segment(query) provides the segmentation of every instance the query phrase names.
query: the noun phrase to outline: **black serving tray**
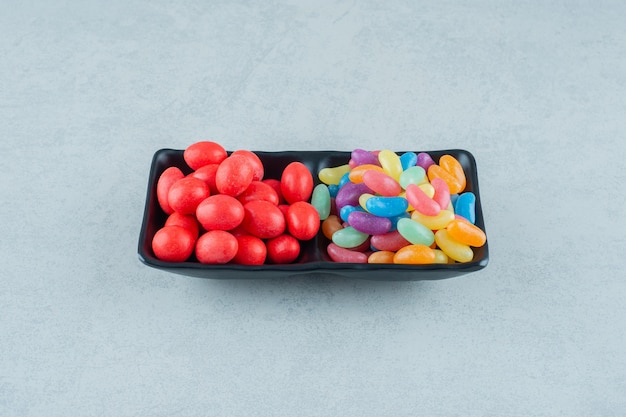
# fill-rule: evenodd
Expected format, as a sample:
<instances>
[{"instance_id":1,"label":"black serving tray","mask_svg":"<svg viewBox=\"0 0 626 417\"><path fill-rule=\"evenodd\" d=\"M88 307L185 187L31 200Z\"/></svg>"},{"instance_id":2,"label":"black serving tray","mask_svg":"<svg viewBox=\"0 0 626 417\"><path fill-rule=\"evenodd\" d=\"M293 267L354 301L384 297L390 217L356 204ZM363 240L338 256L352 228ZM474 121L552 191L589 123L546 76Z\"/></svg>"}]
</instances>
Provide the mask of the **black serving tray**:
<instances>
[{"instance_id":1,"label":"black serving tray","mask_svg":"<svg viewBox=\"0 0 626 417\"><path fill-rule=\"evenodd\" d=\"M151 246L152 239L157 230L162 227L167 217L158 204L156 193L157 181L162 172L170 166L176 166L186 174L192 171L183 160L183 150L161 149L154 154L148 180L148 188L138 246L139 259L148 266L173 273L189 276L218 279L262 279L293 276L301 274L320 273L362 279L388 281L404 281L433 280L453 277L477 271L485 267L488 262L488 242L482 247L474 249L474 261L466 263L419 265L373 264L335 263L329 257L325 249L329 242L320 231L316 237L309 241L301 243L301 253L295 263L283 265L268 264L256 266L249 266L232 264L216 265L208 265L197 262L193 257L183 263L164 262L154 256ZM322 168L346 164L350 158L350 152L332 151L296 151L270 152L254 151L264 164L266 178L279 179L284 168L293 161L299 161L306 165L313 175L315 183L320 183L317 174ZM463 167L467 180L466 191L472 191L476 196L476 225L485 231L481 202L479 193L476 163L472 154L466 150L453 149L449 150L427 151L437 163L441 155L448 154L454 156Z\"/></svg>"}]
</instances>

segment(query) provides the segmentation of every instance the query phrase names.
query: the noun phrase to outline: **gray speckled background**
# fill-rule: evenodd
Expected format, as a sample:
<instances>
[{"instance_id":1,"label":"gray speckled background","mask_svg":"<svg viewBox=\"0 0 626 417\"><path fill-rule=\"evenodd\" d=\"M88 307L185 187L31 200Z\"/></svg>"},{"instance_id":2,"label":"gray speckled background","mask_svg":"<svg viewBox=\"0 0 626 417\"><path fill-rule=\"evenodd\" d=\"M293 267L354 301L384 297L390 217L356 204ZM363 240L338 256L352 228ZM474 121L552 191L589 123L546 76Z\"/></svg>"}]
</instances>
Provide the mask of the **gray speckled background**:
<instances>
[{"instance_id":1,"label":"gray speckled background","mask_svg":"<svg viewBox=\"0 0 626 417\"><path fill-rule=\"evenodd\" d=\"M626 165L626 7L623 1L433 2L395 1L251 2L206 1L168 2L4 1L0 19L0 416L623 416L626 408L626 276L624 272ZM246 148L255 150L389 148L398 150L469 149L477 159L491 259L487 269L461 278L432 282L372 282L343 280L317 275L292 280L220 281L185 278L149 268L138 262L136 251L151 157L159 147L181 148L201 139L220 141L228 149Z\"/></svg>"}]
</instances>

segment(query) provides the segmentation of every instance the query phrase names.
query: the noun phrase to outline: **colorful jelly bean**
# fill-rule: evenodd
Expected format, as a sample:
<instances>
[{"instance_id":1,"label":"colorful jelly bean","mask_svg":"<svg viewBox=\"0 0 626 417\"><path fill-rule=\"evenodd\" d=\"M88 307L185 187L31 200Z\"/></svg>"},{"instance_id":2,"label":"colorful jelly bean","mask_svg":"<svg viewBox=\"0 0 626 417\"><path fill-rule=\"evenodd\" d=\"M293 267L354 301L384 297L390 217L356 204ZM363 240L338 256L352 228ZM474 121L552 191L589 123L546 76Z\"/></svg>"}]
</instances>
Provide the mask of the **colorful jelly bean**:
<instances>
[{"instance_id":1,"label":"colorful jelly bean","mask_svg":"<svg viewBox=\"0 0 626 417\"><path fill-rule=\"evenodd\" d=\"M327 248L327 252L329 256L334 262L355 263L367 263L369 257L364 253L343 248L333 243L330 243Z\"/></svg>"},{"instance_id":2,"label":"colorful jelly bean","mask_svg":"<svg viewBox=\"0 0 626 417\"><path fill-rule=\"evenodd\" d=\"M427 181L426 172L422 167L416 166L412 166L402 172L400 176L399 181L400 186L404 189L410 184L420 185Z\"/></svg>"},{"instance_id":3,"label":"colorful jelly bean","mask_svg":"<svg viewBox=\"0 0 626 417\"><path fill-rule=\"evenodd\" d=\"M403 171L401 162L399 156L394 152L390 150L382 150L378 155L379 162L385 173L393 178L398 181Z\"/></svg>"},{"instance_id":4,"label":"colorful jelly bean","mask_svg":"<svg viewBox=\"0 0 626 417\"><path fill-rule=\"evenodd\" d=\"M339 212L339 216L342 221L347 222L348 222L349 216L351 213L357 211L364 212L364 209L360 206L346 205L341 208Z\"/></svg>"},{"instance_id":5,"label":"colorful jelly bean","mask_svg":"<svg viewBox=\"0 0 626 417\"><path fill-rule=\"evenodd\" d=\"M348 223L355 229L363 233L370 235L375 235L387 233L391 228L391 221L389 218L376 216L367 212L353 211L348 216Z\"/></svg>"},{"instance_id":6,"label":"colorful jelly bean","mask_svg":"<svg viewBox=\"0 0 626 417\"><path fill-rule=\"evenodd\" d=\"M394 257L394 263L403 264L429 264L434 263L436 256L433 249L426 245L413 244L404 247L397 251Z\"/></svg>"},{"instance_id":7,"label":"colorful jelly bean","mask_svg":"<svg viewBox=\"0 0 626 417\"><path fill-rule=\"evenodd\" d=\"M331 204L330 193L327 186L324 184L318 184L313 190L311 198L311 204L317 211L321 220L325 220L330 214Z\"/></svg>"},{"instance_id":8,"label":"colorful jelly bean","mask_svg":"<svg viewBox=\"0 0 626 417\"><path fill-rule=\"evenodd\" d=\"M335 232L343 228L343 226L338 216L334 215L329 215L322 223L321 228L324 235L327 239L332 240L332 237Z\"/></svg>"},{"instance_id":9,"label":"colorful jelly bean","mask_svg":"<svg viewBox=\"0 0 626 417\"><path fill-rule=\"evenodd\" d=\"M440 229L435 234L435 240L438 246L448 257L460 262L471 262L473 258L473 252L470 246L458 242L451 237L446 229Z\"/></svg>"},{"instance_id":10,"label":"colorful jelly bean","mask_svg":"<svg viewBox=\"0 0 626 417\"><path fill-rule=\"evenodd\" d=\"M364 165L376 165L380 166L378 158L375 154L366 150L360 149L354 149L351 154L351 159L355 164L355 166Z\"/></svg>"},{"instance_id":11,"label":"colorful jelly bean","mask_svg":"<svg viewBox=\"0 0 626 417\"><path fill-rule=\"evenodd\" d=\"M439 165L445 170L453 175L460 184L460 188L459 192L464 190L466 185L466 177L462 166L457 159L450 155L442 155L439 161Z\"/></svg>"},{"instance_id":12,"label":"colorful jelly bean","mask_svg":"<svg viewBox=\"0 0 626 417\"><path fill-rule=\"evenodd\" d=\"M318 177L324 184L331 185L338 185L340 180L344 175L350 171L350 168L348 164L329 168L324 168L319 172Z\"/></svg>"},{"instance_id":13,"label":"colorful jelly bean","mask_svg":"<svg viewBox=\"0 0 626 417\"><path fill-rule=\"evenodd\" d=\"M418 155L413 152L406 152L400 156L400 160L403 171L405 171L410 168L415 166L417 162L417 156Z\"/></svg>"},{"instance_id":14,"label":"colorful jelly bean","mask_svg":"<svg viewBox=\"0 0 626 417\"><path fill-rule=\"evenodd\" d=\"M434 234L431 229L428 228L420 223L408 218L404 218L399 220L397 224L397 230L404 238L413 244L419 244L429 246L433 244L434 240Z\"/></svg>"},{"instance_id":15,"label":"colorful jelly bean","mask_svg":"<svg viewBox=\"0 0 626 417\"><path fill-rule=\"evenodd\" d=\"M353 248L358 246L365 242L369 237L369 235L358 231L351 226L349 226L336 231L332 236L332 241L338 246L344 248Z\"/></svg>"},{"instance_id":16,"label":"colorful jelly bean","mask_svg":"<svg viewBox=\"0 0 626 417\"><path fill-rule=\"evenodd\" d=\"M422 152L417 154L417 161L416 165L422 167L426 172L430 166L435 164L434 160L432 158L428 153Z\"/></svg>"},{"instance_id":17,"label":"colorful jelly bean","mask_svg":"<svg viewBox=\"0 0 626 417\"><path fill-rule=\"evenodd\" d=\"M363 175L368 171L373 170L381 172L384 172L382 167L372 164L366 164L364 165L360 165L351 170L348 175L349 180L354 183L363 183Z\"/></svg>"},{"instance_id":18,"label":"colorful jelly bean","mask_svg":"<svg viewBox=\"0 0 626 417\"><path fill-rule=\"evenodd\" d=\"M369 255L368 259L368 263L381 264L393 264L394 260L395 252L389 251L377 251Z\"/></svg>"},{"instance_id":19,"label":"colorful jelly bean","mask_svg":"<svg viewBox=\"0 0 626 417\"><path fill-rule=\"evenodd\" d=\"M454 219L448 224L446 228L450 236L455 240L469 246L480 247L484 245L486 241L486 235L481 229L469 222Z\"/></svg>"},{"instance_id":20,"label":"colorful jelly bean","mask_svg":"<svg viewBox=\"0 0 626 417\"><path fill-rule=\"evenodd\" d=\"M450 193L449 188L446 182L439 178L435 178L430 182L434 190L433 200L438 203L438 204L443 211L449 206L450 202Z\"/></svg>"},{"instance_id":21,"label":"colorful jelly bean","mask_svg":"<svg viewBox=\"0 0 626 417\"><path fill-rule=\"evenodd\" d=\"M410 204L414 207L414 209L425 215L431 216L435 216L442 210L438 203L429 197L420 187L413 184L409 184L406 191L406 198Z\"/></svg>"},{"instance_id":22,"label":"colorful jelly bean","mask_svg":"<svg viewBox=\"0 0 626 417\"><path fill-rule=\"evenodd\" d=\"M442 210L435 216L427 216L417 211L413 211L411 214L411 218L415 221L420 223L431 230L439 230L447 227L450 222L454 219L454 215L451 211L447 210Z\"/></svg>"},{"instance_id":23,"label":"colorful jelly bean","mask_svg":"<svg viewBox=\"0 0 626 417\"><path fill-rule=\"evenodd\" d=\"M475 208L476 196L471 192L466 192L458 196L454 208L455 214L459 215L466 219L471 223L474 224L476 219L475 216Z\"/></svg>"},{"instance_id":24,"label":"colorful jelly bean","mask_svg":"<svg viewBox=\"0 0 626 417\"><path fill-rule=\"evenodd\" d=\"M356 206L359 202L359 197L364 193L372 193L372 190L363 183L355 183L349 182L341 188L338 193L335 199L335 203L337 207L337 209L341 209L343 206L348 205Z\"/></svg>"},{"instance_id":25,"label":"colorful jelly bean","mask_svg":"<svg viewBox=\"0 0 626 417\"><path fill-rule=\"evenodd\" d=\"M403 237L398 231L392 231L387 233L379 235L373 235L371 239L371 245L375 248L382 251L390 251L394 252L399 250L401 248L410 244L410 242Z\"/></svg>"},{"instance_id":26,"label":"colorful jelly bean","mask_svg":"<svg viewBox=\"0 0 626 417\"><path fill-rule=\"evenodd\" d=\"M402 190L398 182L387 174L374 170L368 170L363 175L363 183L367 185L371 190L383 196L397 196Z\"/></svg>"},{"instance_id":27,"label":"colorful jelly bean","mask_svg":"<svg viewBox=\"0 0 626 417\"><path fill-rule=\"evenodd\" d=\"M392 217L400 215L405 212L408 206L408 203L406 199L401 197L380 197L373 197L367 200L366 205L367 211L377 216L384 217Z\"/></svg>"}]
</instances>

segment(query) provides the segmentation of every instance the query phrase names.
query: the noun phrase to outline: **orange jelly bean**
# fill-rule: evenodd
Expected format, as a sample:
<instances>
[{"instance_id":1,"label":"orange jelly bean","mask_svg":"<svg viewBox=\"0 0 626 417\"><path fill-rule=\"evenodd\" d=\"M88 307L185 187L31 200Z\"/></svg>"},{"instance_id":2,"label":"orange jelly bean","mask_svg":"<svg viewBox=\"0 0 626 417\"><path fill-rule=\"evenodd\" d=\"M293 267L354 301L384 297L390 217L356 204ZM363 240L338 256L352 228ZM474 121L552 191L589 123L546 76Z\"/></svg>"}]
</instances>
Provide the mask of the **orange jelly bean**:
<instances>
[{"instance_id":1,"label":"orange jelly bean","mask_svg":"<svg viewBox=\"0 0 626 417\"><path fill-rule=\"evenodd\" d=\"M455 240L469 246L480 247L484 245L486 241L486 235L480 228L464 220L454 219L447 226L448 234Z\"/></svg>"},{"instance_id":2,"label":"orange jelly bean","mask_svg":"<svg viewBox=\"0 0 626 417\"><path fill-rule=\"evenodd\" d=\"M438 165L431 165L428 169L428 177L431 182L435 178L440 178L444 180L447 184L449 188L450 194L456 194L460 192L464 189L465 185L451 173L442 167Z\"/></svg>"},{"instance_id":3,"label":"orange jelly bean","mask_svg":"<svg viewBox=\"0 0 626 417\"><path fill-rule=\"evenodd\" d=\"M394 263L399 264L430 264L435 262L436 258L434 250L429 247L424 245L417 244L415 245L409 245L404 247L397 251L394 257Z\"/></svg>"},{"instance_id":4,"label":"orange jelly bean","mask_svg":"<svg viewBox=\"0 0 626 417\"><path fill-rule=\"evenodd\" d=\"M323 232L324 236L330 240L332 240L332 235L337 231L344 228L339 218L335 215L329 215L322 223L321 227Z\"/></svg>"},{"instance_id":5,"label":"orange jelly bean","mask_svg":"<svg viewBox=\"0 0 626 417\"><path fill-rule=\"evenodd\" d=\"M394 263L394 259L395 253L391 251L378 251L372 253L368 258L368 263L385 264L390 264Z\"/></svg>"},{"instance_id":6,"label":"orange jelly bean","mask_svg":"<svg viewBox=\"0 0 626 417\"><path fill-rule=\"evenodd\" d=\"M450 155L442 155L439 161L439 165L445 170L452 174L458 181L461 185L461 191L465 189L466 183L466 179L464 171L462 166L457 159Z\"/></svg>"},{"instance_id":7,"label":"orange jelly bean","mask_svg":"<svg viewBox=\"0 0 626 417\"><path fill-rule=\"evenodd\" d=\"M363 174L369 170L374 170L383 173L383 168L377 165L369 164L365 164L356 167L351 170L349 174L349 178L352 183L363 183Z\"/></svg>"}]
</instances>

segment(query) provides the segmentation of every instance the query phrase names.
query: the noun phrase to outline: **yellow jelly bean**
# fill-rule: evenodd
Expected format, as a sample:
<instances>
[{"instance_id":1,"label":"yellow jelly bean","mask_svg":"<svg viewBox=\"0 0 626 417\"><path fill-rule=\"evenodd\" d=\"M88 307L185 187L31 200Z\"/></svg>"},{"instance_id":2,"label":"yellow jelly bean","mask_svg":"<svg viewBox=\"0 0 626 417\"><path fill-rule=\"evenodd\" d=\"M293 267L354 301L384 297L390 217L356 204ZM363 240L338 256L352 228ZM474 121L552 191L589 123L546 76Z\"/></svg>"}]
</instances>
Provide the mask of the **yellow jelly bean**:
<instances>
[{"instance_id":1,"label":"yellow jelly bean","mask_svg":"<svg viewBox=\"0 0 626 417\"><path fill-rule=\"evenodd\" d=\"M335 167L324 168L318 173L319 180L328 185L337 185L342 177L346 173L350 171L350 168L348 164Z\"/></svg>"},{"instance_id":2,"label":"yellow jelly bean","mask_svg":"<svg viewBox=\"0 0 626 417\"><path fill-rule=\"evenodd\" d=\"M351 182L356 183L363 183L363 174L368 170L375 170L380 172L384 172L383 169L379 166L371 164L363 164L365 165L360 165L352 169L349 174L349 178Z\"/></svg>"},{"instance_id":3,"label":"yellow jelly bean","mask_svg":"<svg viewBox=\"0 0 626 417\"><path fill-rule=\"evenodd\" d=\"M479 247L483 246L486 241L486 235L480 228L464 220L458 220L458 219L450 222L447 226L447 230L450 236L455 240L459 242L470 246Z\"/></svg>"},{"instance_id":4,"label":"yellow jelly bean","mask_svg":"<svg viewBox=\"0 0 626 417\"><path fill-rule=\"evenodd\" d=\"M435 260L434 263L439 264L445 264L449 263L449 258L442 250L438 249L434 249L435 256Z\"/></svg>"},{"instance_id":5,"label":"yellow jelly bean","mask_svg":"<svg viewBox=\"0 0 626 417\"><path fill-rule=\"evenodd\" d=\"M401 175L403 171L401 161L399 156L394 152L390 150L383 150L378 153L378 158L385 173L397 181L399 181Z\"/></svg>"},{"instance_id":6,"label":"yellow jelly bean","mask_svg":"<svg viewBox=\"0 0 626 417\"><path fill-rule=\"evenodd\" d=\"M433 216L428 216L423 214L416 210L411 214L411 218L425 226L431 230L438 230L446 228L450 222L454 220L454 214L447 210L441 210L437 215Z\"/></svg>"},{"instance_id":7,"label":"yellow jelly bean","mask_svg":"<svg viewBox=\"0 0 626 417\"><path fill-rule=\"evenodd\" d=\"M450 258L460 262L470 262L473 258L473 251L468 245L458 242L451 237L446 229L440 229L435 234L435 241L438 247Z\"/></svg>"},{"instance_id":8,"label":"yellow jelly bean","mask_svg":"<svg viewBox=\"0 0 626 417\"><path fill-rule=\"evenodd\" d=\"M395 264L429 264L434 263L436 256L433 249L424 245L417 244L413 245L407 245L396 252L393 259Z\"/></svg>"},{"instance_id":9,"label":"yellow jelly bean","mask_svg":"<svg viewBox=\"0 0 626 417\"><path fill-rule=\"evenodd\" d=\"M429 182L418 185L427 196L432 199L435 193L435 189L434 188Z\"/></svg>"},{"instance_id":10,"label":"yellow jelly bean","mask_svg":"<svg viewBox=\"0 0 626 417\"><path fill-rule=\"evenodd\" d=\"M368 263L385 264L390 264L394 263L394 257L395 253L391 251L378 251L372 253L368 258Z\"/></svg>"},{"instance_id":11,"label":"yellow jelly bean","mask_svg":"<svg viewBox=\"0 0 626 417\"><path fill-rule=\"evenodd\" d=\"M367 200L375 196L373 194L365 193L363 193L359 198L359 204L363 209L367 211L366 204Z\"/></svg>"}]
</instances>

